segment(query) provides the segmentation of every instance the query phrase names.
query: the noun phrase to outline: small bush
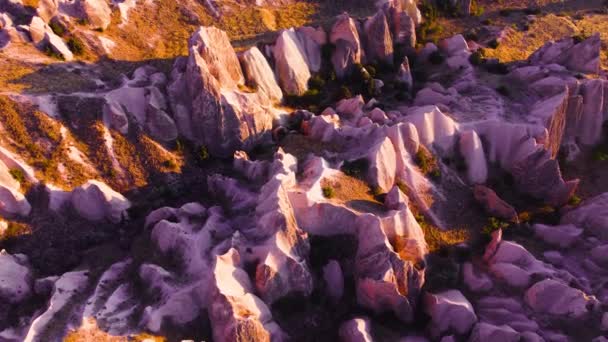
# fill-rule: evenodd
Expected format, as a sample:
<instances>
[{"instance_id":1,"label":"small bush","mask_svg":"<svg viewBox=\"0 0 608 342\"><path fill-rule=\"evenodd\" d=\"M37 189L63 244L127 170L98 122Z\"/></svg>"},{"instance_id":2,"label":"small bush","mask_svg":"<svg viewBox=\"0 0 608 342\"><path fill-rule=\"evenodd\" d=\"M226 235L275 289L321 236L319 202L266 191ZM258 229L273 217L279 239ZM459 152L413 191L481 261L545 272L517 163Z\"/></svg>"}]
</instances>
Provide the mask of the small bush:
<instances>
[{"instance_id":1,"label":"small bush","mask_svg":"<svg viewBox=\"0 0 608 342\"><path fill-rule=\"evenodd\" d=\"M342 172L349 176L359 178L363 177L369 167L369 162L365 159L359 159L354 161L344 161L344 162L341 168Z\"/></svg>"},{"instance_id":2,"label":"small bush","mask_svg":"<svg viewBox=\"0 0 608 342\"><path fill-rule=\"evenodd\" d=\"M578 206L582 201L583 200L579 197L580 196L574 195L569 199L568 204L572 206Z\"/></svg>"},{"instance_id":3,"label":"small bush","mask_svg":"<svg viewBox=\"0 0 608 342\"><path fill-rule=\"evenodd\" d=\"M163 165L164 167L170 169L174 169L178 166L177 165L174 160L171 159L163 161Z\"/></svg>"},{"instance_id":4,"label":"small bush","mask_svg":"<svg viewBox=\"0 0 608 342\"><path fill-rule=\"evenodd\" d=\"M205 161L205 160L209 159L210 155L209 156L208 148L205 146L201 146L199 150L199 155L198 153L199 158L201 161Z\"/></svg>"},{"instance_id":5,"label":"small bush","mask_svg":"<svg viewBox=\"0 0 608 342\"><path fill-rule=\"evenodd\" d=\"M478 50L476 51L470 55L469 60L472 65L478 66L484 63L484 58L483 53L479 50Z\"/></svg>"},{"instance_id":6,"label":"small bush","mask_svg":"<svg viewBox=\"0 0 608 342\"><path fill-rule=\"evenodd\" d=\"M509 16L516 11L515 9L507 8L499 10L499 15L501 16L505 16L503 17Z\"/></svg>"},{"instance_id":7,"label":"small bush","mask_svg":"<svg viewBox=\"0 0 608 342\"><path fill-rule=\"evenodd\" d=\"M437 161L433 155L429 151L422 147L421 147L416 154L415 159L416 164L418 165L424 175L425 174L433 179L437 180L441 177L441 173Z\"/></svg>"},{"instance_id":8,"label":"small bush","mask_svg":"<svg viewBox=\"0 0 608 342\"><path fill-rule=\"evenodd\" d=\"M482 232L485 234L489 235L495 231L502 229L505 229L509 227L509 223L500 220L494 217L490 217L487 224L482 228Z\"/></svg>"},{"instance_id":9,"label":"small bush","mask_svg":"<svg viewBox=\"0 0 608 342\"><path fill-rule=\"evenodd\" d=\"M337 100L352 98L353 97L352 93L348 87L344 85L342 85L338 90L336 96Z\"/></svg>"},{"instance_id":10,"label":"small bush","mask_svg":"<svg viewBox=\"0 0 608 342\"><path fill-rule=\"evenodd\" d=\"M79 38L75 37L70 37L67 42L67 45L70 50L76 55L82 55L84 52L85 47L83 43Z\"/></svg>"},{"instance_id":11,"label":"small bush","mask_svg":"<svg viewBox=\"0 0 608 342\"><path fill-rule=\"evenodd\" d=\"M493 20L489 19L486 19L481 22L484 25L492 25L494 24Z\"/></svg>"},{"instance_id":12,"label":"small bush","mask_svg":"<svg viewBox=\"0 0 608 342\"><path fill-rule=\"evenodd\" d=\"M54 33L58 36L62 37L65 35L66 31L64 27L59 23L56 21L51 21L49 24L49 26Z\"/></svg>"},{"instance_id":13,"label":"small bush","mask_svg":"<svg viewBox=\"0 0 608 342\"><path fill-rule=\"evenodd\" d=\"M25 183L26 182L26 178L22 170L20 169L10 169L9 172L11 176L21 184Z\"/></svg>"},{"instance_id":14,"label":"small bush","mask_svg":"<svg viewBox=\"0 0 608 342\"><path fill-rule=\"evenodd\" d=\"M320 75L316 74L309 79L308 83L308 87L311 89L315 89L320 90L324 88L326 83L325 81Z\"/></svg>"},{"instance_id":15,"label":"small bush","mask_svg":"<svg viewBox=\"0 0 608 342\"><path fill-rule=\"evenodd\" d=\"M439 65L443 63L445 61L445 57L442 53L438 51L435 51L429 55L429 62L434 65Z\"/></svg>"},{"instance_id":16,"label":"small bush","mask_svg":"<svg viewBox=\"0 0 608 342\"><path fill-rule=\"evenodd\" d=\"M47 56L60 60L64 60L63 56L55 51L49 46L48 45L44 48L44 52Z\"/></svg>"},{"instance_id":17,"label":"small bush","mask_svg":"<svg viewBox=\"0 0 608 342\"><path fill-rule=\"evenodd\" d=\"M322 192L324 197L330 199L334 197L335 196L333 188L329 186L325 186L323 187L322 188Z\"/></svg>"},{"instance_id":18,"label":"small bush","mask_svg":"<svg viewBox=\"0 0 608 342\"><path fill-rule=\"evenodd\" d=\"M471 15L474 16L478 17L481 16L485 13L485 9L484 7L479 5L476 0L472 0L471 3Z\"/></svg>"},{"instance_id":19,"label":"small bush","mask_svg":"<svg viewBox=\"0 0 608 342\"><path fill-rule=\"evenodd\" d=\"M488 47L492 49L496 49L498 48L500 44L497 39L494 39L488 43Z\"/></svg>"}]
</instances>

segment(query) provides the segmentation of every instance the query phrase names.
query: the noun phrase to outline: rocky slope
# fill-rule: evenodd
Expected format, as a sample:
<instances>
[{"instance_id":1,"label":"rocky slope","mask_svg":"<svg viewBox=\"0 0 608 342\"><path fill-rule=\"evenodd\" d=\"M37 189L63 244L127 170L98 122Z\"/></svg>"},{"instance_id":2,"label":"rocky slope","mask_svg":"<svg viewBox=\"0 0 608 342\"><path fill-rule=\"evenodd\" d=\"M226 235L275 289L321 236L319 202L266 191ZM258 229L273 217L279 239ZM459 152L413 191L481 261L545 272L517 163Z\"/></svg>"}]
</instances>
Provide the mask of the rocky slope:
<instances>
[{"instance_id":1,"label":"rocky slope","mask_svg":"<svg viewBox=\"0 0 608 342\"><path fill-rule=\"evenodd\" d=\"M526 59L505 64L486 53L491 42L455 34L436 43L419 41L424 16L413 1L378 1L369 17L341 13L323 26L302 26L282 30L257 46L235 48L231 33L214 26L199 26L189 35L186 54L166 61L144 61L111 78L106 65L74 62L74 40L58 35L55 22L83 26L68 32L94 33L86 51L94 51L91 41L113 33L118 15L125 26L138 8L155 5L146 2L64 1L41 0L32 5L13 0L0 3L4 57L37 56L34 47L66 60L56 66L79 80L76 88L63 91L3 89L0 98L0 238L0 341L155 341L159 340L256 341L604 341L608 332L608 186L586 178L590 168L608 171L608 83L601 59L601 34L568 37L548 42ZM196 4L217 21L229 17L234 8L297 6L297 1L236 2L206 1ZM457 5L469 12L471 2L462 1Z\"/></svg>"}]
</instances>

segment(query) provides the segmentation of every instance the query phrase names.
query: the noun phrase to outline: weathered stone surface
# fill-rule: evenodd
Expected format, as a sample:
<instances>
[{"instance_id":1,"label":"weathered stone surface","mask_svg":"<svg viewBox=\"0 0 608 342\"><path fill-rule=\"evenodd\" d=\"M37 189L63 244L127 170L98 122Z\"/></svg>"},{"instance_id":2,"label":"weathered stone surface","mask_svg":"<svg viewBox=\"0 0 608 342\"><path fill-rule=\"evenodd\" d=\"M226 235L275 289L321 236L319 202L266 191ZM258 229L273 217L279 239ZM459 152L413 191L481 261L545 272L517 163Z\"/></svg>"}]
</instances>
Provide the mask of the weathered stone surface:
<instances>
[{"instance_id":1,"label":"weathered stone surface","mask_svg":"<svg viewBox=\"0 0 608 342\"><path fill-rule=\"evenodd\" d=\"M335 23L330 32L330 42L336 46L332 56L332 63L337 76L337 77L342 78L349 75L352 71L354 64L362 62L363 52L361 42L355 21L346 13L338 16Z\"/></svg>"},{"instance_id":2,"label":"weathered stone surface","mask_svg":"<svg viewBox=\"0 0 608 342\"><path fill-rule=\"evenodd\" d=\"M383 11L379 10L373 17L368 18L364 25L364 29L366 38L366 54L368 62L380 62L389 65L393 65L393 42L386 17Z\"/></svg>"},{"instance_id":3,"label":"weathered stone surface","mask_svg":"<svg viewBox=\"0 0 608 342\"><path fill-rule=\"evenodd\" d=\"M107 1L105 0L79 0L77 4L90 25L96 28L107 29L111 22L111 15L112 13Z\"/></svg>"},{"instance_id":4,"label":"weathered stone surface","mask_svg":"<svg viewBox=\"0 0 608 342\"><path fill-rule=\"evenodd\" d=\"M535 312L547 314L564 318L580 319L586 316L589 312L587 306L589 299L582 291L572 288L558 281L550 279L546 279L535 284L527 290L524 297L526 304L532 308Z\"/></svg>"},{"instance_id":5,"label":"weathered stone surface","mask_svg":"<svg viewBox=\"0 0 608 342\"><path fill-rule=\"evenodd\" d=\"M278 85L273 72L270 66L265 58L257 47L252 47L239 56L247 82L249 84L256 86L259 90L267 95L271 101L278 102L282 101L283 95L281 89Z\"/></svg>"},{"instance_id":6,"label":"weathered stone surface","mask_svg":"<svg viewBox=\"0 0 608 342\"><path fill-rule=\"evenodd\" d=\"M78 214L87 219L93 221L98 221L103 219L107 219L117 224L127 217L126 211L131 205L127 199L119 193L113 190L104 183L90 179L87 183L73 190L71 197L71 202Z\"/></svg>"},{"instance_id":7,"label":"weathered stone surface","mask_svg":"<svg viewBox=\"0 0 608 342\"><path fill-rule=\"evenodd\" d=\"M296 32L292 29L282 31L277 39L273 48L273 53L275 61L275 71L281 87L286 94L301 95L308 90L308 81L311 76L304 50Z\"/></svg>"},{"instance_id":8,"label":"weathered stone surface","mask_svg":"<svg viewBox=\"0 0 608 342\"><path fill-rule=\"evenodd\" d=\"M36 12L38 16L48 23L57 13L59 6L58 0L40 0L37 7Z\"/></svg>"},{"instance_id":9,"label":"weathered stone surface","mask_svg":"<svg viewBox=\"0 0 608 342\"><path fill-rule=\"evenodd\" d=\"M574 210L570 211L563 216L561 220L561 224L572 224L577 227L585 229L589 233L594 235L604 242L608 241L608 193L605 193L584 201L579 207Z\"/></svg>"},{"instance_id":10,"label":"weathered stone surface","mask_svg":"<svg viewBox=\"0 0 608 342\"><path fill-rule=\"evenodd\" d=\"M600 58L601 42L599 32L583 41L577 43L574 39L570 37L554 42L550 42L546 44L530 56L529 61L533 64L548 64L555 63L560 64L574 71L597 74L600 68Z\"/></svg>"},{"instance_id":11,"label":"weathered stone surface","mask_svg":"<svg viewBox=\"0 0 608 342\"><path fill-rule=\"evenodd\" d=\"M248 150L256 143L263 140L269 140L274 117L271 106L265 94L244 92L238 89L238 85L243 83L243 77L238 60L225 33L214 28L202 28L196 32L190 40L190 53L188 59L178 59L175 64L168 90L176 124L181 134L194 141L206 145L212 155L229 157L237 150Z\"/></svg>"},{"instance_id":12,"label":"weathered stone surface","mask_svg":"<svg viewBox=\"0 0 608 342\"><path fill-rule=\"evenodd\" d=\"M456 290L450 290L435 294L427 293L424 298L424 310L431 318L429 330L432 335L437 338L450 333L465 334L469 332L477 321L477 317L470 302L464 297L460 291Z\"/></svg>"},{"instance_id":13,"label":"weathered stone surface","mask_svg":"<svg viewBox=\"0 0 608 342\"><path fill-rule=\"evenodd\" d=\"M340 327L339 332L340 340L343 342L372 342L373 340L371 333L371 323L369 319L365 317L359 318L354 318L350 320L343 323Z\"/></svg>"},{"instance_id":14,"label":"weathered stone surface","mask_svg":"<svg viewBox=\"0 0 608 342\"><path fill-rule=\"evenodd\" d=\"M518 215L514 208L503 200L491 189L482 185L476 185L473 192L476 200L484 209L489 215L501 219L507 220L513 222L518 222Z\"/></svg>"},{"instance_id":15,"label":"weathered stone surface","mask_svg":"<svg viewBox=\"0 0 608 342\"><path fill-rule=\"evenodd\" d=\"M571 225L550 226L541 224L537 224L533 226L534 233L545 242L558 247L565 248L569 247L575 243L581 236L584 230L577 228L576 226L569 224Z\"/></svg>"},{"instance_id":16,"label":"weathered stone surface","mask_svg":"<svg viewBox=\"0 0 608 342\"><path fill-rule=\"evenodd\" d=\"M33 283L32 274L29 266L27 262L27 257L23 255L10 255L7 251L3 250L0 253L0 298L4 304L5 303L15 304L21 302L31 296L33 291Z\"/></svg>"},{"instance_id":17,"label":"weathered stone surface","mask_svg":"<svg viewBox=\"0 0 608 342\"><path fill-rule=\"evenodd\" d=\"M494 341L495 342L516 342L520 341L520 334L508 325L496 326L488 323L480 322L474 328L469 339L470 342Z\"/></svg>"},{"instance_id":18,"label":"weathered stone surface","mask_svg":"<svg viewBox=\"0 0 608 342\"><path fill-rule=\"evenodd\" d=\"M467 174L469 182L476 184L482 184L486 182L488 174L487 163L483 146L476 132L471 130L460 133L459 147L460 153L465 160L467 168Z\"/></svg>"},{"instance_id":19,"label":"weathered stone surface","mask_svg":"<svg viewBox=\"0 0 608 342\"><path fill-rule=\"evenodd\" d=\"M31 205L25 197L20 191L20 183L11 175L10 170L4 161L0 161L0 213L8 217L19 216L28 216L31 211Z\"/></svg>"},{"instance_id":20,"label":"weathered stone surface","mask_svg":"<svg viewBox=\"0 0 608 342\"><path fill-rule=\"evenodd\" d=\"M324 44L326 44L328 39L327 34L322 27L315 28L307 26L304 26L296 29L297 36L300 42L308 67L311 72L319 72L322 65L322 53L321 49Z\"/></svg>"}]
</instances>

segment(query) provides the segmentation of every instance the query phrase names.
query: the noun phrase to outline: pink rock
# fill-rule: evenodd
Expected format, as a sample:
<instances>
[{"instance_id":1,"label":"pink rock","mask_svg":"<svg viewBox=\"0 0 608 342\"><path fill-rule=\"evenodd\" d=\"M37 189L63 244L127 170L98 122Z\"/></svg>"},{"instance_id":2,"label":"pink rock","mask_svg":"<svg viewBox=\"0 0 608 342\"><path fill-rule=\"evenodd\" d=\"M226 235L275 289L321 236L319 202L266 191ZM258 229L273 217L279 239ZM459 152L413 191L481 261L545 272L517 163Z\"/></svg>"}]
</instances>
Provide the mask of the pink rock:
<instances>
[{"instance_id":1,"label":"pink rock","mask_svg":"<svg viewBox=\"0 0 608 342\"><path fill-rule=\"evenodd\" d=\"M516 223L519 221L517 213L514 208L500 198L493 190L482 185L476 185L474 188L473 193L476 200L484 209L488 214L494 217L510 221Z\"/></svg>"}]
</instances>

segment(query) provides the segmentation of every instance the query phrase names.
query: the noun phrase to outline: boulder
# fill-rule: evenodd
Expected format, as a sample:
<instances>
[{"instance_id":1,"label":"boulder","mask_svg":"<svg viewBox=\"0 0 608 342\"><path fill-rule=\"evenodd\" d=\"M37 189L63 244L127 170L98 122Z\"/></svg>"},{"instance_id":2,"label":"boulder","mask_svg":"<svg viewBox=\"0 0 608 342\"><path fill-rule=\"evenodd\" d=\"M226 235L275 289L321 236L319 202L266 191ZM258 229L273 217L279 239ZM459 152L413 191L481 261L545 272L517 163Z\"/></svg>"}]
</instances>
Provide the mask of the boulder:
<instances>
[{"instance_id":1,"label":"boulder","mask_svg":"<svg viewBox=\"0 0 608 342\"><path fill-rule=\"evenodd\" d=\"M58 0L39 0L38 5L36 10L36 14L46 22L48 23L57 13L59 8L59 4Z\"/></svg>"},{"instance_id":2,"label":"boulder","mask_svg":"<svg viewBox=\"0 0 608 342\"><path fill-rule=\"evenodd\" d=\"M327 42L327 35L322 27L315 28L307 26L296 28L297 36L301 44L302 50L309 69L311 72L316 73L320 71L323 62L322 59L322 48Z\"/></svg>"},{"instance_id":3,"label":"boulder","mask_svg":"<svg viewBox=\"0 0 608 342\"><path fill-rule=\"evenodd\" d=\"M571 70L586 73L598 74L600 67L601 42L599 32L580 42L571 37L565 38L561 40L553 42L553 41L547 43L531 55L528 60L532 65L543 64L559 64L564 66Z\"/></svg>"},{"instance_id":4,"label":"boulder","mask_svg":"<svg viewBox=\"0 0 608 342\"><path fill-rule=\"evenodd\" d=\"M340 264L335 260L330 260L323 268L323 277L326 286L326 290L328 294L331 299L337 302L342 298L344 291L344 279L342 270Z\"/></svg>"},{"instance_id":5,"label":"boulder","mask_svg":"<svg viewBox=\"0 0 608 342\"><path fill-rule=\"evenodd\" d=\"M149 87L149 92L146 97L147 104L146 111L146 118L145 127L152 137L158 140L166 142L175 140L178 136L178 133L176 125L174 121L167 113L167 104L163 94L162 94L158 88L154 87Z\"/></svg>"},{"instance_id":6,"label":"boulder","mask_svg":"<svg viewBox=\"0 0 608 342\"><path fill-rule=\"evenodd\" d=\"M587 145L594 145L600 142L602 138L602 126L604 121L603 104L606 99L604 99L604 89L608 88L605 81L598 79L584 81L581 87L581 93L583 97L583 105L580 120L578 120L577 131L576 135L582 144Z\"/></svg>"},{"instance_id":7,"label":"boulder","mask_svg":"<svg viewBox=\"0 0 608 342\"><path fill-rule=\"evenodd\" d=\"M468 44L464 38L460 33L452 37L442 40L439 44L440 50L448 56L453 56L465 54L469 52Z\"/></svg>"},{"instance_id":8,"label":"boulder","mask_svg":"<svg viewBox=\"0 0 608 342\"><path fill-rule=\"evenodd\" d=\"M547 243L557 247L566 248L570 247L579 240L584 231L571 224L566 225L552 226L541 224L535 224L532 228L537 236Z\"/></svg>"},{"instance_id":9,"label":"boulder","mask_svg":"<svg viewBox=\"0 0 608 342\"><path fill-rule=\"evenodd\" d=\"M332 56L332 62L337 78L343 78L349 75L353 70L353 64L362 63L363 57L363 53L361 41L358 31L356 22L346 13L345 13L338 16L331 30L330 37L330 42L336 46Z\"/></svg>"},{"instance_id":10,"label":"boulder","mask_svg":"<svg viewBox=\"0 0 608 342\"><path fill-rule=\"evenodd\" d=\"M265 58L257 47L252 47L239 56L247 82L247 83L256 87L260 91L267 95L270 100L274 102L279 102L283 99L283 94L280 87L278 85L273 72L270 66Z\"/></svg>"},{"instance_id":11,"label":"boulder","mask_svg":"<svg viewBox=\"0 0 608 342\"><path fill-rule=\"evenodd\" d=\"M126 114L122 106L118 103L110 100L105 102L103 109L103 119L107 126L118 131L123 134L127 134L129 127L129 122Z\"/></svg>"},{"instance_id":12,"label":"boulder","mask_svg":"<svg viewBox=\"0 0 608 342\"><path fill-rule=\"evenodd\" d=\"M294 29L289 29L281 32L275 42L273 49L273 54L275 62L275 71L281 87L286 94L297 95L303 95L308 89L308 81L311 75L303 48Z\"/></svg>"},{"instance_id":13,"label":"boulder","mask_svg":"<svg viewBox=\"0 0 608 342\"><path fill-rule=\"evenodd\" d=\"M28 31L31 39L33 43L37 46L43 42L46 34L50 29L43 19L37 16L33 16L28 27Z\"/></svg>"},{"instance_id":14,"label":"boulder","mask_svg":"<svg viewBox=\"0 0 608 342\"><path fill-rule=\"evenodd\" d=\"M473 184L482 184L486 182L488 174L487 163L483 146L479 137L475 131L471 130L469 131L465 131L460 133L459 147L460 153L465 160L467 168L467 176L469 181Z\"/></svg>"},{"instance_id":15,"label":"boulder","mask_svg":"<svg viewBox=\"0 0 608 342\"><path fill-rule=\"evenodd\" d=\"M577 208L568 212L562 216L560 223L563 224L572 224L578 227L585 229L587 233L594 235L604 242L608 242L608 193L604 193L593 198L586 200Z\"/></svg>"},{"instance_id":16,"label":"boulder","mask_svg":"<svg viewBox=\"0 0 608 342\"><path fill-rule=\"evenodd\" d=\"M230 42L228 35L223 31L214 27L200 27L189 39L190 56L195 50L204 61L209 73L218 83L221 88L229 89L234 88L240 84L244 84L244 77L236 54Z\"/></svg>"},{"instance_id":17,"label":"boulder","mask_svg":"<svg viewBox=\"0 0 608 342\"><path fill-rule=\"evenodd\" d=\"M114 223L119 223L123 220L128 217L126 210L131 206L130 202L123 196L119 193L113 190L104 183L94 180L90 180L86 183L72 191L71 200L72 205L78 214L84 218L93 221L98 221L103 219L107 219Z\"/></svg>"},{"instance_id":18,"label":"boulder","mask_svg":"<svg viewBox=\"0 0 608 342\"><path fill-rule=\"evenodd\" d=\"M105 30L110 25L112 12L108 3L106 0L78 0L76 4L79 8L83 16L88 22L91 26Z\"/></svg>"},{"instance_id":19,"label":"boulder","mask_svg":"<svg viewBox=\"0 0 608 342\"><path fill-rule=\"evenodd\" d=\"M364 30L366 38L366 56L368 62L377 62L388 65L393 65L393 42L386 17L383 11L379 10L373 17L367 19L364 25Z\"/></svg>"},{"instance_id":20,"label":"boulder","mask_svg":"<svg viewBox=\"0 0 608 342\"><path fill-rule=\"evenodd\" d=\"M17 304L29 298L33 292L33 281L31 272L27 261L27 257L23 255L10 255L5 249L0 252L0 298L3 303Z\"/></svg>"},{"instance_id":21,"label":"boulder","mask_svg":"<svg viewBox=\"0 0 608 342\"><path fill-rule=\"evenodd\" d=\"M452 333L463 335L468 333L477 321L477 317L470 302L464 297L460 291L456 290L450 290L435 294L427 293L424 298L424 312L428 314L431 319L429 331L434 338L438 338L445 335Z\"/></svg>"},{"instance_id":22,"label":"boulder","mask_svg":"<svg viewBox=\"0 0 608 342\"><path fill-rule=\"evenodd\" d=\"M462 270L463 276L463 280L468 289L476 293L489 291L493 286L492 280L484 273L475 269L475 267L470 262L466 262L468 263L463 264Z\"/></svg>"},{"instance_id":23,"label":"boulder","mask_svg":"<svg viewBox=\"0 0 608 342\"><path fill-rule=\"evenodd\" d=\"M469 342L482 342L486 341L501 342L516 342L520 341L520 334L508 325L497 326L483 322L479 322L474 328L469 339Z\"/></svg>"},{"instance_id":24,"label":"boulder","mask_svg":"<svg viewBox=\"0 0 608 342\"><path fill-rule=\"evenodd\" d=\"M73 54L71 51L61 38L48 29L45 35L44 40L48 48L49 48L55 53L62 57L65 60L70 62L73 58Z\"/></svg>"},{"instance_id":25,"label":"boulder","mask_svg":"<svg viewBox=\"0 0 608 342\"><path fill-rule=\"evenodd\" d=\"M282 333L277 324L273 322L271 312L264 302L253 294L253 288L246 272L239 267L240 261L240 256L236 250L232 249L223 255L217 256L215 264L209 297L209 317L213 332L214 341L269 341L282 338Z\"/></svg>"},{"instance_id":26,"label":"boulder","mask_svg":"<svg viewBox=\"0 0 608 342\"><path fill-rule=\"evenodd\" d=\"M408 90L411 90L413 86L413 79L412 74L410 68L409 61L407 57L405 57L405 59L399 68L398 72L397 73L396 80L402 84L407 87Z\"/></svg>"},{"instance_id":27,"label":"boulder","mask_svg":"<svg viewBox=\"0 0 608 342\"><path fill-rule=\"evenodd\" d=\"M269 141L275 113L266 94L259 92L253 93L239 90L238 85L243 83L243 77L238 60L225 33L214 28L202 27L190 39L189 58L176 60L168 89L175 120L180 133L199 144L204 144L212 155L229 157L237 150L248 150L261 141Z\"/></svg>"},{"instance_id":28,"label":"boulder","mask_svg":"<svg viewBox=\"0 0 608 342\"><path fill-rule=\"evenodd\" d=\"M340 342L370 342L374 341L374 340L371 334L371 323L369 319L365 317L358 318L354 318L341 324L339 331Z\"/></svg>"},{"instance_id":29,"label":"boulder","mask_svg":"<svg viewBox=\"0 0 608 342\"><path fill-rule=\"evenodd\" d=\"M21 184L12 176L8 167L3 161L0 161L0 214L11 217L16 216L28 216L32 209L30 204L23 194L20 192Z\"/></svg>"},{"instance_id":30,"label":"boulder","mask_svg":"<svg viewBox=\"0 0 608 342\"><path fill-rule=\"evenodd\" d=\"M581 319L587 316L590 299L586 294L579 290L572 288L565 284L559 281L551 279L546 279L535 284L526 291L524 299L527 305L533 310L538 313L546 314L562 318L577 319Z\"/></svg>"},{"instance_id":31,"label":"boulder","mask_svg":"<svg viewBox=\"0 0 608 342\"><path fill-rule=\"evenodd\" d=\"M504 201L491 189L482 185L476 185L473 192L475 199L484 209L490 216L516 223L519 221L517 213L514 208Z\"/></svg>"}]
</instances>

